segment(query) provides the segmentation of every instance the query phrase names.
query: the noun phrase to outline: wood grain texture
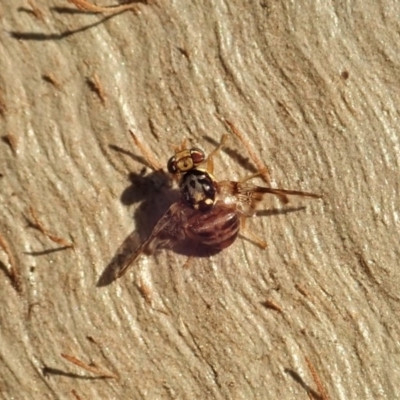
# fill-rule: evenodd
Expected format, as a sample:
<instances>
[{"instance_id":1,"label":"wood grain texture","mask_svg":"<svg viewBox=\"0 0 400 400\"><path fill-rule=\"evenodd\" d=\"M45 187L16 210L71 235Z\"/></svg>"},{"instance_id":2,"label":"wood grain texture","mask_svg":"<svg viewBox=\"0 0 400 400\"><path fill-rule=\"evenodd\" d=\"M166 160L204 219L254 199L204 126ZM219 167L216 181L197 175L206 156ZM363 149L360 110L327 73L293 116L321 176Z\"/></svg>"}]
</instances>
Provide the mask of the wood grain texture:
<instances>
[{"instance_id":1,"label":"wood grain texture","mask_svg":"<svg viewBox=\"0 0 400 400\"><path fill-rule=\"evenodd\" d=\"M15 257L23 292L18 293L10 280L9 256L0 248L0 327L0 397L7 399L247 399L317 399L321 382L330 399L400 399L399 162L400 54L398 50L400 3L392 0L314 2L260 1L158 1L115 16L82 13L65 1L36 1L41 13L32 13L32 2L3 2L0 6L0 130L0 232ZM217 256L192 259L185 269L186 257L167 250L142 259L123 278L104 288L95 285L120 244L134 228L144 237L168 205L164 182L146 167L128 132L131 128L163 165L184 137L209 153L226 129L220 117L232 120L271 169L275 186L324 194L324 200L296 200L289 205L289 212L267 213L248 222L253 231L269 243L266 251L241 238ZM243 148L233 137L216 163L216 176L239 179L250 172L240 165ZM50 233L75 244L73 248L64 248L30 226L30 206ZM68 361L61 354L69 357L120 379L109 379ZM276 209L280 205L273 200L268 206Z\"/></svg>"}]
</instances>

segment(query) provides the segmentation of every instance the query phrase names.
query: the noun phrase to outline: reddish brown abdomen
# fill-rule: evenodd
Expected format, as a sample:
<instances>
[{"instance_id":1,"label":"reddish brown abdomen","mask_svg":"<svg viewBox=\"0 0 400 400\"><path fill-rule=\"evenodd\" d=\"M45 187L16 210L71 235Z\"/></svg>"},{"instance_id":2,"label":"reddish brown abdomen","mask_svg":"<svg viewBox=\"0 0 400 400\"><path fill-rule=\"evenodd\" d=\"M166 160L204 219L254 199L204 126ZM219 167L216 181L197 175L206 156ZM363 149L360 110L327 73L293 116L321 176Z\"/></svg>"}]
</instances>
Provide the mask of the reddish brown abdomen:
<instances>
[{"instance_id":1,"label":"reddish brown abdomen","mask_svg":"<svg viewBox=\"0 0 400 400\"><path fill-rule=\"evenodd\" d=\"M186 232L187 236L206 245L216 249L223 249L231 245L238 235L240 227L240 221L236 211L231 207L226 206L224 203L216 203L211 210L203 213L196 213L189 218L186 227Z\"/></svg>"}]
</instances>

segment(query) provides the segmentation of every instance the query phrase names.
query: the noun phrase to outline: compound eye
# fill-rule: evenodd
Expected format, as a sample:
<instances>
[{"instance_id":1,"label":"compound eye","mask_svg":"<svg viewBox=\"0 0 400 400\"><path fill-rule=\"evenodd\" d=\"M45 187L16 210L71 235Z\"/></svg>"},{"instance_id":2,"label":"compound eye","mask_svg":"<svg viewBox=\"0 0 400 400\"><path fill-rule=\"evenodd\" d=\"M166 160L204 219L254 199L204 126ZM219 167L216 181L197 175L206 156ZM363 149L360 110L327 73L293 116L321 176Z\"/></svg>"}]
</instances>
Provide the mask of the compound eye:
<instances>
[{"instance_id":1,"label":"compound eye","mask_svg":"<svg viewBox=\"0 0 400 400\"><path fill-rule=\"evenodd\" d=\"M170 173L175 174L178 172L178 169L175 156L174 156L170 158L167 164L167 168Z\"/></svg>"},{"instance_id":2,"label":"compound eye","mask_svg":"<svg viewBox=\"0 0 400 400\"><path fill-rule=\"evenodd\" d=\"M205 155L203 151L197 148L193 148L191 149L190 150L190 155L193 162L193 166L195 167L202 163L205 159Z\"/></svg>"}]
</instances>

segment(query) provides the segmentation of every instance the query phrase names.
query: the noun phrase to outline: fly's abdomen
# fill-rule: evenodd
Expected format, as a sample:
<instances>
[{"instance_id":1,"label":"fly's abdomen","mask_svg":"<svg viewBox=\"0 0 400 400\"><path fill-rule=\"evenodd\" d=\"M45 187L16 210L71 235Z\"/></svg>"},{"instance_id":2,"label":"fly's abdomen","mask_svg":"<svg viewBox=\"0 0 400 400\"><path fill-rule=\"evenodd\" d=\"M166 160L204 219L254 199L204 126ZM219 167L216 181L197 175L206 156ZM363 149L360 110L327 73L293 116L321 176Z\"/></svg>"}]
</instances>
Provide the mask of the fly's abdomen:
<instances>
[{"instance_id":1,"label":"fly's abdomen","mask_svg":"<svg viewBox=\"0 0 400 400\"><path fill-rule=\"evenodd\" d=\"M240 221L236 211L222 203L217 203L211 210L203 213L197 213L187 220L186 232L189 237L215 249L224 249L232 244L238 235L240 227Z\"/></svg>"}]
</instances>

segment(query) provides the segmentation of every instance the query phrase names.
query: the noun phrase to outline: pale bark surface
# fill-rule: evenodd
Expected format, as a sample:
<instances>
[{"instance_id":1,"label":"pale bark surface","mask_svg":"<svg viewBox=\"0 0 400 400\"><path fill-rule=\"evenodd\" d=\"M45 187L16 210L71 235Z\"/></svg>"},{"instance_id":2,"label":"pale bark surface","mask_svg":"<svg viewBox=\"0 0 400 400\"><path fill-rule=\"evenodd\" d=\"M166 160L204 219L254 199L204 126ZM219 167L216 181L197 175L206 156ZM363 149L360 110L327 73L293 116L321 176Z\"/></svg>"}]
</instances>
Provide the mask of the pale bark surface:
<instances>
[{"instance_id":1,"label":"pale bark surface","mask_svg":"<svg viewBox=\"0 0 400 400\"><path fill-rule=\"evenodd\" d=\"M21 294L11 285L9 256L0 248L1 285L0 398L14 399L309 399L308 391L320 392L305 360L311 361L330 399L400 399L400 301L399 232L400 95L399 2L368 0L322 2L308 1L158 1L112 17L82 13L62 0L36 2L44 17L35 16L28 1L3 1L0 5L0 132L0 233L11 248L21 280ZM226 129L220 117L232 120L270 168L276 186L325 194L323 200L295 199L288 207L293 212L266 213L248 223L250 229L269 243L265 251L240 237L230 248L209 258L194 258L185 269L186 256L166 250L142 258L123 278L103 288L95 284L124 239L136 228L145 237L168 202L163 185L145 165L127 130L132 129L163 165L184 137L209 153ZM250 173L239 161L248 155L233 137L216 162L216 177L237 179ZM64 249L29 224L31 206L50 233L75 243L74 249ZM119 379L104 379L62 358L63 353L117 375ZM92 88L96 78L103 89L103 102ZM264 306L264 301L276 302L282 312ZM275 200L266 202L266 207L286 209Z\"/></svg>"}]
</instances>

